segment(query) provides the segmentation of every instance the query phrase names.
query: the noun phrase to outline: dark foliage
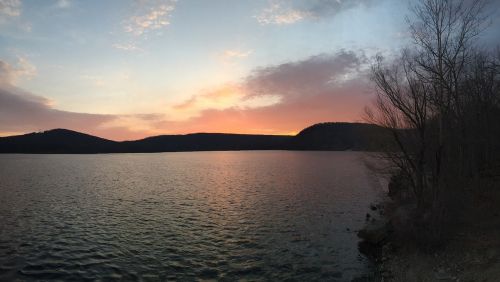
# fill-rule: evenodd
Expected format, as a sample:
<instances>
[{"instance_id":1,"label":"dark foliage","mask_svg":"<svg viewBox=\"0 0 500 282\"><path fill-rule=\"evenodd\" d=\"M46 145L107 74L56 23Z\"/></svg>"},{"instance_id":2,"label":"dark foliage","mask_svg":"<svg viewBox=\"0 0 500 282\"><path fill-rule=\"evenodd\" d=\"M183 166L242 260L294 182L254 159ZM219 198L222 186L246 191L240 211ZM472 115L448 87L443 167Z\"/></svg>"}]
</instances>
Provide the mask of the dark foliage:
<instances>
[{"instance_id":1,"label":"dark foliage","mask_svg":"<svg viewBox=\"0 0 500 282\"><path fill-rule=\"evenodd\" d=\"M446 240L449 224L470 201L471 194L484 193L485 183L492 188L492 178L500 173L500 76L500 52L478 47L475 41L488 24L487 0L420 0L413 8L413 17L409 19L409 27L412 44L404 49L400 57L390 64L385 63L380 55L372 69L372 78L377 88L377 99L373 108L367 111L368 121L389 128L399 149L385 153L395 172L390 189L391 196L401 205L407 205L411 215L410 228L419 244L433 246Z\"/></svg>"}]
</instances>

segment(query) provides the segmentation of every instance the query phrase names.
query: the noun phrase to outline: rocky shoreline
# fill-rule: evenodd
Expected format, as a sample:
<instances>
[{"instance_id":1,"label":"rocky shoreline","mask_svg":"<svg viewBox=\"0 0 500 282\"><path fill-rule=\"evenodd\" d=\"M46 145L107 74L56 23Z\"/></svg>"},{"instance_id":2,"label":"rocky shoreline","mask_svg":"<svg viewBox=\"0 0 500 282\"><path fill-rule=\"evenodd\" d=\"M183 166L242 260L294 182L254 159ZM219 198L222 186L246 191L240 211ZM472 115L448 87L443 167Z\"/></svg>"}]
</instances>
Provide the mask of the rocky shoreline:
<instances>
[{"instance_id":1,"label":"rocky shoreline","mask_svg":"<svg viewBox=\"0 0 500 282\"><path fill-rule=\"evenodd\" d=\"M423 251L410 242L404 241L395 231L394 225L398 225L403 220L412 220L404 212L404 207L396 207L389 201L372 205L370 214L367 214L366 226L357 233L360 238L359 248L360 252L367 256L375 264L375 272L372 278L359 281L477 281L499 281L500 277L500 216L499 207L495 206L497 196L485 195L483 199L478 199L480 204L475 206L473 211L465 211L466 216L460 222L443 245L431 251Z\"/></svg>"},{"instance_id":2,"label":"rocky shoreline","mask_svg":"<svg viewBox=\"0 0 500 282\"><path fill-rule=\"evenodd\" d=\"M390 276L384 267L384 264L388 259L389 252L387 248L390 246L390 235L392 231L391 224L387 217L385 215L384 205L381 203L371 205L370 210L371 208L372 213L367 213L366 218L366 223L364 228L358 231L357 235L361 239L358 245L359 251L367 257L374 263L375 267L372 279L370 280L366 279L362 281L386 281Z\"/></svg>"}]
</instances>

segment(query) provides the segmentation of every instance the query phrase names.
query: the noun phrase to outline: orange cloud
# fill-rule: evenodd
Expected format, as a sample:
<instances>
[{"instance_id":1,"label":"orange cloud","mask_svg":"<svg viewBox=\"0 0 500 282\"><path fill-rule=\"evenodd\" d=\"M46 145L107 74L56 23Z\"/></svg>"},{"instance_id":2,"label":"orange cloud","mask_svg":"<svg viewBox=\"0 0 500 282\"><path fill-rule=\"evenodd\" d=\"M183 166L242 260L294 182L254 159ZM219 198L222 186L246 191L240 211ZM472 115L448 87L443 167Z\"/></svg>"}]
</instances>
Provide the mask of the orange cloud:
<instances>
[{"instance_id":1,"label":"orange cloud","mask_svg":"<svg viewBox=\"0 0 500 282\"><path fill-rule=\"evenodd\" d=\"M168 120L160 122L155 126L162 128L168 128L169 132L183 133L196 132L224 132L247 133L286 134L297 131L314 123L328 121L359 121L364 108L373 97L367 93L369 88L367 76L367 61L363 54L359 54L352 52L342 51L335 54L314 56L304 60L280 65L257 69L239 84L224 85L192 97L185 102L174 107L178 110L192 113L191 117L180 120ZM249 106L253 101L257 101L253 106Z\"/></svg>"},{"instance_id":2,"label":"orange cloud","mask_svg":"<svg viewBox=\"0 0 500 282\"><path fill-rule=\"evenodd\" d=\"M244 95L241 89L237 85L227 84L216 89L210 90L202 94L194 96L182 103L174 106L175 109L184 110L196 108L211 107L220 108L224 108L229 107L233 104L235 99Z\"/></svg>"},{"instance_id":3,"label":"orange cloud","mask_svg":"<svg viewBox=\"0 0 500 282\"><path fill-rule=\"evenodd\" d=\"M245 133L288 134L298 131L312 124L327 121L359 121L365 105L371 101L372 96L366 94L366 84L352 84L339 90L335 93L322 93L311 97L305 96L269 106L246 109L230 108L221 110L211 109L205 110L197 116L183 121L165 121L157 125L159 127L168 128L170 132L180 133L201 132L222 132Z\"/></svg>"},{"instance_id":4,"label":"orange cloud","mask_svg":"<svg viewBox=\"0 0 500 282\"><path fill-rule=\"evenodd\" d=\"M237 108L241 110L245 109L269 106L278 103L280 99L278 96L268 95L262 95L254 97L248 96L248 91L243 85L231 84L226 84L219 87L191 97L191 98L180 104L173 106L173 110L176 111L176 116L184 119L196 116L201 112L207 109L221 110L233 108Z\"/></svg>"}]
</instances>

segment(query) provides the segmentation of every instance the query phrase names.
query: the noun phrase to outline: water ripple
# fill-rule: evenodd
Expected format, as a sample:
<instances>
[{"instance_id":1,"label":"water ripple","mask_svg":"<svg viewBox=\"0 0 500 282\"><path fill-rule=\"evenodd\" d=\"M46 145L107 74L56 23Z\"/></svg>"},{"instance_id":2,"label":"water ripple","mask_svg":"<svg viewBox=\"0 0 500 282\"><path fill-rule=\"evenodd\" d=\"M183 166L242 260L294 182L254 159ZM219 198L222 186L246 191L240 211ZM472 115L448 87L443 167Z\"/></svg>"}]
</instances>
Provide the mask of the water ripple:
<instances>
[{"instance_id":1,"label":"water ripple","mask_svg":"<svg viewBox=\"0 0 500 282\"><path fill-rule=\"evenodd\" d=\"M344 231L360 228L369 205L376 193L357 153L311 152L277 152L221 152L97 155L4 155L0 157L0 280L112 280L142 280L147 281L170 280L311 280L346 281L367 271L367 262L357 251L356 233Z\"/></svg>"}]
</instances>

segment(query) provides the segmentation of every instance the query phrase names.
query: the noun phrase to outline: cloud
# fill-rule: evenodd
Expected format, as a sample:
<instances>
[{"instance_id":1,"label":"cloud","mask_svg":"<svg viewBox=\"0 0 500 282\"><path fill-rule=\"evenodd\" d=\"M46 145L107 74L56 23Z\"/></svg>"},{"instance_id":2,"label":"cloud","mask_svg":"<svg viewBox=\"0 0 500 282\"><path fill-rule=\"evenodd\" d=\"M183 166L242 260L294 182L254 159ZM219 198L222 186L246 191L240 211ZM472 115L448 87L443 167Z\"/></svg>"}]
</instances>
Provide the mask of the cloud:
<instances>
[{"instance_id":1,"label":"cloud","mask_svg":"<svg viewBox=\"0 0 500 282\"><path fill-rule=\"evenodd\" d=\"M0 0L0 15L3 15L12 17L19 16L21 12L21 1L19 0Z\"/></svg>"},{"instance_id":2,"label":"cloud","mask_svg":"<svg viewBox=\"0 0 500 282\"><path fill-rule=\"evenodd\" d=\"M1 119L0 131L26 131L62 127L87 129L112 119L111 116L87 114L76 113L57 110L51 107L50 100L21 90L15 87L8 87L4 85L0 89L0 121Z\"/></svg>"},{"instance_id":3,"label":"cloud","mask_svg":"<svg viewBox=\"0 0 500 282\"><path fill-rule=\"evenodd\" d=\"M301 61L282 64L280 65L262 68L256 70L247 78L245 83L248 90L248 94L253 96L268 93L272 93L280 95L288 99L292 99L297 96L306 96L318 94L318 92L327 91L338 86L338 81L344 79L345 75L360 72L363 67L366 67L367 59L363 53L358 54L352 51L342 50L333 54L323 54L311 57Z\"/></svg>"},{"instance_id":4,"label":"cloud","mask_svg":"<svg viewBox=\"0 0 500 282\"><path fill-rule=\"evenodd\" d=\"M26 58L22 57L18 57L17 64L14 66L4 61L0 60L0 84L8 84L12 85L16 84L19 79L24 78L31 78L36 75L37 71L35 66L29 62Z\"/></svg>"},{"instance_id":5,"label":"cloud","mask_svg":"<svg viewBox=\"0 0 500 282\"><path fill-rule=\"evenodd\" d=\"M361 6L366 6L371 4L374 0L310 0L306 1L297 1L296 5L302 9L309 11L314 17L325 17L332 16L344 10L345 10Z\"/></svg>"},{"instance_id":6,"label":"cloud","mask_svg":"<svg viewBox=\"0 0 500 282\"><path fill-rule=\"evenodd\" d=\"M305 19L315 19L333 16L344 10L345 10L363 5L369 5L373 0L287 0L270 0L268 6L262 10L259 14L255 16L256 20L263 25L273 24L280 25L292 24Z\"/></svg>"},{"instance_id":7,"label":"cloud","mask_svg":"<svg viewBox=\"0 0 500 282\"><path fill-rule=\"evenodd\" d=\"M0 21L10 17L16 17L20 15L21 13L22 4L20 0L0 0Z\"/></svg>"},{"instance_id":8,"label":"cloud","mask_svg":"<svg viewBox=\"0 0 500 282\"><path fill-rule=\"evenodd\" d=\"M262 12L255 17L259 23L264 25L269 24L279 24L277 25L291 24L310 16L309 12L295 9L284 4L284 2L273 1L270 5L261 11Z\"/></svg>"},{"instance_id":9,"label":"cloud","mask_svg":"<svg viewBox=\"0 0 500 282\"><path fill-rule=\"evenodd\" d=\"M191 116L182 120L170 120L159 126L163 127L171 131L184 133L201 131L281 134L294 132L314 123L326 121L354 121L359 120L364 108L372 98L368 93L370 87L368 76L368 60L363 53L342 50L333 54L324 54L308 58L304 60L256 69L238 85L224 85L192 97L184 103L177 106L175 110L188 112ZM254 100L258 103L249 106Z\"/></svg>"},{"instance_id":10,"label":"cloud","mask_svg":"<svg viewBox=\"0 0 500 282\"><path fill-rule=\"evenodd\" d=\"M237 100L241 97L245 95L242 91L241 87L237 85L233 84L227 84L222 86L215 89L211 89L206 91L201 94L192 97L186 101L180 104L174 106L175 109L183 110L190 109L190 110L198 108L200 109L207 108L215 108L222 109L232 107Z\"/></svg>"},{"instance_id":11,"label":"cloud","mask_svg":"<svg viewBox=\"0 0 500 282\"><path fill-rule=\"evenodd\" d=\"M192 97L183 103L175 106L177 110L227 109L233 107L245 108L246 101L263 97L280 97L279 102L283 103L305 97L309 97L325 93L330 93L352 80L365 79L364 75L368 66L368 60L363 53L342 50L333 54L322 54L310 57L304 60L256 69L239 84L226 84L214 89L207 90L198 95Z\"/></svg>"},{"instance_id":12,"label":"cloud","mask_svg":"<svg viewBox=\"0 0 500 282\"><path fill-rule=\"evenodd\" d=\"M176 0L170 0L168 1L159 2L157 1L140 1L140 8L137 14L133 16L126 22L124 27L125 31L134 35L139 36L153 30L158 30L163 28L169 25L170 23L169 19L171 14L175 9Z\"/></svg>"},{"instance_id":13,"label":"cloud","mask_svg":"<svg viewBox=\"0 0 500 282\"><path fill-rule=\"evenodd\" d=\"M194 96L184 102L173 107L177 117L194 116L207 109L225 110L226 109L236 108L242 110L269 106L280 102L281 97L277 95L262 95L251 97L245 92L244 85L230 84L226 84L217 88L208 90L199 95Z\"/></svg>"}]
</instances>

